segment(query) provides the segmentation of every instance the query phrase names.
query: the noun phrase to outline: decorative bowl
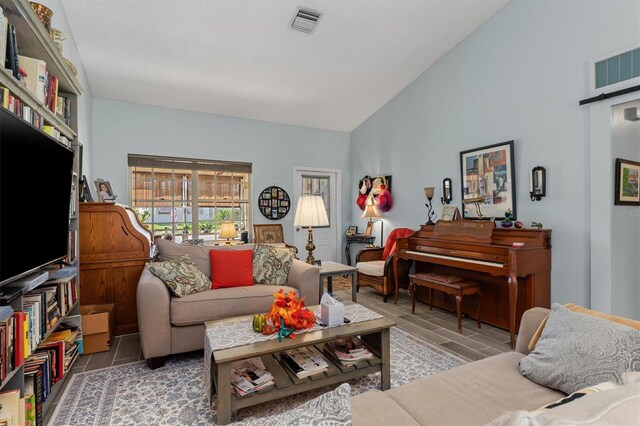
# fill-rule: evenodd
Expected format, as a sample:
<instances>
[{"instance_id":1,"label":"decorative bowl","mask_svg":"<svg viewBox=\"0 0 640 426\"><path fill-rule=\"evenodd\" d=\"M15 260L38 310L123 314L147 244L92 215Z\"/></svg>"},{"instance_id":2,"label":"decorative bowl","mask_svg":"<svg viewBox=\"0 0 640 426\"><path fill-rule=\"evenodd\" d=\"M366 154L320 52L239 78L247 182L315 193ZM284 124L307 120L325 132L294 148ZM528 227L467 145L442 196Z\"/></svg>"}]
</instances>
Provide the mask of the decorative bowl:
<instances>
[{"instance_id":1,"label":"decorative bowl","mask_svg":"<svg viewBox=\"0 0 640 426\"><path fill-rule=\"evenodd\" d=\"M51 22L53 11L47 7L39 3L35 2L30 2L30 4L40 21L48 32L51 33Z\"/></svg>"}]
</instances>

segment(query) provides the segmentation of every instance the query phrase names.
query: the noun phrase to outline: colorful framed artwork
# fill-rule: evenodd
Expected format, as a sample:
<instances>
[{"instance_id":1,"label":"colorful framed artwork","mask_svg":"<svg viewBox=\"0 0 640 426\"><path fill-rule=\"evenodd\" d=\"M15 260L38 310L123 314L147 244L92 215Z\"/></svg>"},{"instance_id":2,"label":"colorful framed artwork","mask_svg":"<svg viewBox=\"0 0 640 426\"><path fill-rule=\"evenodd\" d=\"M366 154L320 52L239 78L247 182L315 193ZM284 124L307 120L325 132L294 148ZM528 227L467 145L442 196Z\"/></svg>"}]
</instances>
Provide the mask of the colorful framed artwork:
<instances>
[{"instance_id":1,"label":"colorful framed artwork","mask_svg":"<svg viewBox=\"0 0 640 426\"><path fill-rule=\"evenodd\" d=\"M625 205L640 206L639 178L640 172L640 162L638 162L617 158L615 165L615 192L614 205Z\"/></svg>"},{"instance_id":2,"label":"colorful framed artwork","mask_svg":"<svg viewBox=\"0 0 640 426\"><path fill-rule=\"evenodd\" d=\"M504 218L506 211L510 209L512 213L512 219L516 218L515 168L514 155L514 140L460 152L461 175L462 207L463 217L467 219L485 219Z\"/></svg>"}]
</instances>

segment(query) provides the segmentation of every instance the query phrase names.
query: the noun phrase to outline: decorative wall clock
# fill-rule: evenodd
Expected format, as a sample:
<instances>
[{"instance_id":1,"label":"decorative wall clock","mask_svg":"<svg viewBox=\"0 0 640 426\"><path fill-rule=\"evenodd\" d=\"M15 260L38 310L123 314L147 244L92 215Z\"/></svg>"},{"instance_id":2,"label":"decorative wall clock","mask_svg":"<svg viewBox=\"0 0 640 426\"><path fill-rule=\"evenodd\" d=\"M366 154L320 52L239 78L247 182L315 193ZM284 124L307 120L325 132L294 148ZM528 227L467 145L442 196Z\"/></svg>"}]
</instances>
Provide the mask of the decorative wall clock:
<instances>
[{"instance_id":1,"label":"decorative wall clock","mask_svg":"<svg viewBox=\"0 0 640 426\"><path fill-rule=\"evenodd\" d=\"M261 191L258 200L258 206L261 213L269 219L274 220L282 219L288 214L291 204L289 195L285 190L277 186L270 186Z\"/></svg>"}]
</instances>

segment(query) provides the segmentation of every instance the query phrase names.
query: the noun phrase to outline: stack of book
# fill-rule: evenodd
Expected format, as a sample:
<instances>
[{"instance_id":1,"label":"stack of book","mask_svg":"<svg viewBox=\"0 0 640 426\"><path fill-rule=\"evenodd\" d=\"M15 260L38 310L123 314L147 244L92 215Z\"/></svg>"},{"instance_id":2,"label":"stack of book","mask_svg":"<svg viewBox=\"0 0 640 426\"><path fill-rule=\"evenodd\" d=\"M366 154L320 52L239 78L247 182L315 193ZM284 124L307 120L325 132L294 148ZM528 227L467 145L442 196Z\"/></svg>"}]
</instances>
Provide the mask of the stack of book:
<instances>
[{"instance_id":1,"label":"stack of book","mask_svg":"<svg viewBox=\"0 0 640 426\"><path fill-rule=\"evenodd\" d=\"M316 353L309 348L297 348L281 352L280 357L284 364L295 373L298 378L303 378L322 373L327 371L328 363L319 353Z\"/></svg>"},{"instance_id":2,"label":"stack of book","mask_svg":"<svg viewBox=\"0 0 640 426\"><path fill-rule=\"evenodd\" d=\"M239 396L243 396L269 387L274 385L273 377L269 371L267 371L261 359L257 357L237 362L232 367L231 375L232 381L232 386L235 392Z\"/></svg>"},{"instance_id":3,"label":"stack of book","mask_svg":"<svg viewBox=\"0 0 640 426\"><path fill-rule=\"evenodd\" d=\"M340 339L326 343L323 348L323 351L332 358L336 360L343 366L350 366L356 363L373 358L373 353L367 349L359 338L354 336L352 337Z\"/></svg>"}]
</instances>

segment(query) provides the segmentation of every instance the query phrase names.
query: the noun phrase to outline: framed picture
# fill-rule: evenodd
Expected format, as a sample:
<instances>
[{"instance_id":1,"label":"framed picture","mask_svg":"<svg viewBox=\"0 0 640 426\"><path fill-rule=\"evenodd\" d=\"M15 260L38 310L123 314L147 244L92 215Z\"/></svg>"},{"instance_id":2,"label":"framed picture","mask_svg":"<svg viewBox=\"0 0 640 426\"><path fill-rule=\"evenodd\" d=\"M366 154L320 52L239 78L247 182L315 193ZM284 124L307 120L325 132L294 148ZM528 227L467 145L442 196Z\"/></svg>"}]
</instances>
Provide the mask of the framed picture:
<instances>
[{"instance_id":1,"label":"framed picture","mask_svg":"<svg viewBox=\"0 0 640 426\"><path fill-rule=\"evenodd\" d=\"M371 222L371 221L367 223L367 226L364 235L369 236L373 235L372 234L373 226L374 222Z\"/></svg>"},{"instance_id":2,"label":"framed picture","mask_svg":"<svg viewBox=\"0 0 640 426\"><path fill-rule=\"evenodd\" d=\"M640 162L633 161L617 158L615 165L615 194L614 205L625 205L640 206L639 178L640 172Z\"/></svg>"},{"instance_id":3,"label":"framed picture","mask_svg":"<svg viewBox=\"0 0 640 426\"><path fill-rule=\"evenodd\" d=\"M442 211L441 220L446 221L450 221L457 220L459 217L459 211L457 206L449 205L444 205Z\"/></svg>"},{"instance_id":4,"label":"framed picture","mask_svg":"<svg viewBox=\"0 0 640 426\"><path fill-rule=\"evenodd\" d=\"M81 181L82 189L81 194L80 201L85 202L93 202L93 198L89 187L89 184L85 175L84 174Z\"/></svg>"},{"instance_id":5,"label":"framed picture","mask_svg":"<svg viewBox=\"0 0 640 426\"><path fill-rule=\"evenodd\" d=\"M321 261L320 259L315 259L311 261L311 264L315 266L321 267L322 266Z\"/></svg>"},{"instance_id":6,"label":"framed picture","mask_svg":"<svg viewBox=\"0 0 640 426\"><path fill-rule=\"evenodd\" d=\"M503 218L506 211L510 209L512 213L512 219L516 219L515 167L514 156L514 140L465 151L460 153L461 175L462 207L463 217L469 219L496 218Z\"/></svg>"},{"instance_id":7,"label":"framed picture","mask_svg":"<svg viewBox=\"0 0 640 426\"><path fill-rule=\"evenodd\" d=\"M101 202L114 202L116 198L113 192L110 182L100 179L95 180L95 184L98 195L98 200Z\"/></svg>"},{"instance_id":8,"label":"framed picture","mask_svg":"<svg viewBox=\"0 0 640 426\"><path fill-rule=\"evenodd\" d=\"M347 231L347 235L353 235L357 234L357 231L358 227L356 226L349 226Z\"/></svg>"}]
</instances>

